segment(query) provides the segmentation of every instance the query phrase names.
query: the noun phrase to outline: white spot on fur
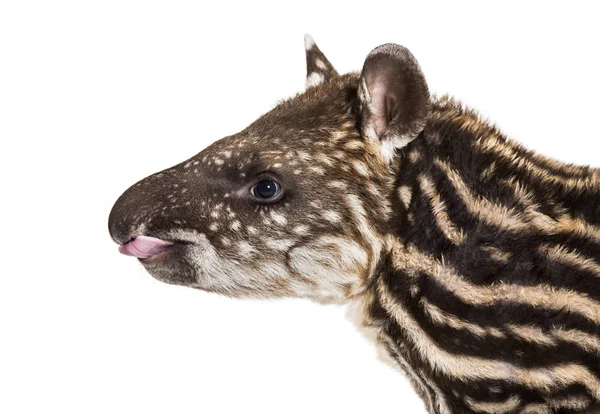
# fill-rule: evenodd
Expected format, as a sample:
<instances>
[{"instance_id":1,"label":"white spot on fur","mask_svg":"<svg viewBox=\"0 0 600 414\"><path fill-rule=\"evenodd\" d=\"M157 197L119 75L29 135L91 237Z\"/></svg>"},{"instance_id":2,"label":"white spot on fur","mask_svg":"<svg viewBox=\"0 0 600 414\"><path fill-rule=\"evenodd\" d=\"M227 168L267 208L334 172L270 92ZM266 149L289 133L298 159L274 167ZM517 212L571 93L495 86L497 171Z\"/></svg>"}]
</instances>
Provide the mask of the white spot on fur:
<instances>
[{"instance_id":1,"label":"white spot on fur","mask_svg":"<svg viewBox=\"0 0 600 414\"><path fill-rule=\"evenodd\" d=\"M296 155L302 161L310 161L312 160L312 156L307 152L303 151L298 151Z\"/></svg>"},{"instance_id":2,"label":"white spot on fur","mask_svg":"<svg viewBox=\"0 0 600 414\"><path fill-rule=\"evenodd\" d=\"M305 50L311 50L315 44L314 40L311 35L307 34L305 34L304 38L305 46Z\"/></svg>"},{"instance_id":3,"label":"white spot on fur","mask_svg":"<svg viewBox=\"0 0 600 414\"><path fill-rule=\"evenodd\" d=\"M341 181L333 181L327 184L328 187L340 189L345 190L348 188L347 184Z\"/></svg>"},{"instance_id":4,"label":"white spot on fur","mask_svg":"<svg viewBox=\"0 0 600 414\"><path fill-rule=\"evenodd\" d=\"M321 167L317 166L313 166L309 167L309 170L315 173L320 175L324 175L325 174L325 170Z\"/></svg>"},{"instance_id":5,"label":"white spot on fur","mask_svg":"<svg viewBox=\"0 0 600 414\"><path fill-rule=\"evenodd\" d=\"M420 152L414 150L409 153L409 159L412 163L416 163L420 160L421 156Z\"/></svg>"},{"instance_id":6,"label":"white spot on fur","mask_svg":"<svg viewBox=\"0 0 600 414\"><path fill-rule=\"evenodd\" d=\"M282 214L278 213L274 211L271 211L270 215L273 220L273 221L279 225L284 225L288 222L287 221L286 217Z\"/></svg>"},{"instance_id":7,"label":"white spot on fur","mask_svg":"<svg viewBox=\"0 0 600 414\"><path fill-rule=\"evenodd\" d=\"M327 210L322 213L322 215L323 217L330 222L335 223L339 222L341 219L341 215L338 213L334 211L330 210Z\"/></svg>"},{"instance_id":8,"label":"white spot on fur","mask_svg":"<svg viewBox=\"0 0 600 414\"><path fill-rule=\"evenodd\" d=\"M365 177L369 177L370 173L366 165L361 161L354 161L353 164L355 171L359 174Z\"/></svg>"},{"instance_id":9,"label":"white spot on fur","mask_svg":"<svg viewBox=\"0 0 600 414\"><path fill-rule=\"evenodd\" d=\"M317 72L313 72L307 77L306 82L306 87L307 89L321 84L325 81L325 79L323 75Z\"/></svg>"},{"instance_id":10,"label":"white spot on fur","mask_svg":"<svg viewBox=\"0 0 600 414\"><path fill-rule=\"evenodd\" d=\"M400 186L398 189L398 195L400 200L406 208L408 208L410 204L412 197L412 193L411 189L407 186Z\"/></svg>"},{"instance_id":11,"label":"white spot on fur","mask_svg":"<svg viewBox=\"0 0 600 414\"><path fill-rule=\"evenodd\" d=\"M315 64L316 62L317 67L323 70L327 70L327 65L320 59L316 59Z\"/></svg>"},{"instance_id":12,"label":"white spot on fur","mask_svg":"<svg viewBox=\"0 0 600 414\"><path fill-rule=\"evenodd\" d=\"M257 252L257 250L251 245L246 241L241 241L237 243L238 250L242 255L246 256L251 255Z\"/></svg>"},{"instance_id":13,"label":"white spot on fur","mask_svg":"<svg viewBox=\"0 0 600 414\"><path fill-rule=\"evenodd\" d=\"M363 147L363 143L361 141L357 140L352 140L343 145L345 146L344 147L348 149L360 149Z\"/></svg>"},{"instance_id":14,"label":"white spot on fur","mask_svg":"<svg viewBox=\"0 0 600 414\"><path fill-rule=\"evenodd\" d=\"M293 232L299 235L304 235L308 234L309 230L309 227L306 225L299 225L295 227L294 226Z\"/></svg>"},{"instance_id":15,"label":"white spot on fur","mask_svg":"<svg viewBox=\"0 0 600 414\"><path fill-rule=\"evenodd\" d=\"M327 166L333 166L334 162L334 160L333 160L324 154L319 154L315 157L317 161Z\"/></svg>"}]
</instances>

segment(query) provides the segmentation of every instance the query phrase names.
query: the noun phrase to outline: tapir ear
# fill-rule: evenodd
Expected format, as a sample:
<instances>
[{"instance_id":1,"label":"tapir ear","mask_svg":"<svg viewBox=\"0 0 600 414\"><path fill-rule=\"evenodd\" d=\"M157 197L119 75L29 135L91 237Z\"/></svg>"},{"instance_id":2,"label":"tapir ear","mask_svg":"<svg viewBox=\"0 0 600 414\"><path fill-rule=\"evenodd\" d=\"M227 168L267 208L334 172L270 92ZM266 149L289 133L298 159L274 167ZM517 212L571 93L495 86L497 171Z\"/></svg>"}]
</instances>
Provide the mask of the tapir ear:
<instances>
[{"instance_id":1,"label":"tapir ear","mask_svg":"<svg viewBox=\"0 0 600 414\"><path fill-rule=\"evenodd\" d=\"M306 89L328 81L334 77L339 75L332 65L316 45L312 37L309 34L305 34L305 43L307 67Z\"/></svg>"},{"instance_id":2,"label":"tapir ear","mask_svg":"<svg viewBox=\"0 0 600 414\"><path fill-rule=\"evenodd\" d=\"M396 150L405 146L419 135L425 125L429 113L430 103L428 87L417 61L408 49L396 44L385 44L374 49L366 58L361 75L358 92L360 107L360 117L363 136L380 143L381 155L386 162L390 162L394 156Z\"/></svg>"}]
</instances>

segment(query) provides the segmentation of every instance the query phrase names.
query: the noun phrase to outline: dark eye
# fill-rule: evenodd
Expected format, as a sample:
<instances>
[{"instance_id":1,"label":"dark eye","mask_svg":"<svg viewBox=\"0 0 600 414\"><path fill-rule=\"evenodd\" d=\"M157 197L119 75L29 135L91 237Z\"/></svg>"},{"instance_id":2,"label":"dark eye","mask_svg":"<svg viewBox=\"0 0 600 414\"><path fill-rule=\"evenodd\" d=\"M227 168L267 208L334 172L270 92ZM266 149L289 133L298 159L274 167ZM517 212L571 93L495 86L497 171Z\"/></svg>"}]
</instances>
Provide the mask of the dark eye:
<instances>
[{"instance_id":1,"label":"dark eye","mask_svg":"<svg viewBox=\"0 0 600 414\"><path fill-rule=\"evenodd\" d=\"M253 186L251 190L251 194L257 197L265 199L270 199L278 195L280 191L280 185L276 182L272 180L260 180L257 184Z\"/></svg>"}]
</instances>

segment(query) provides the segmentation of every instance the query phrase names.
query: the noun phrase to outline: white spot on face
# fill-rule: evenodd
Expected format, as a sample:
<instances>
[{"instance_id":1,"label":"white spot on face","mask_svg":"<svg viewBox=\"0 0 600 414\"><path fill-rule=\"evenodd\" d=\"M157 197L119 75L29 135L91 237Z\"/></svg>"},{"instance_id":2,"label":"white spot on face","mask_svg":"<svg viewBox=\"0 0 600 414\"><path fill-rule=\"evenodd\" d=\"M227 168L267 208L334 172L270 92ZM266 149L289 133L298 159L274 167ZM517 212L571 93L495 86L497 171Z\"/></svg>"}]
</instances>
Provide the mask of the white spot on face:
<instances>
[{"instance_id":1,"label":"white spot on face","mask_svg":"<svg viewBox=\"0 0 600 414\"><path fill-rule=\"evenodd\" d=\"M284 225L288 222L287 221L286 217L282 214L272 211L270 214L270 215L274 222L278 224L279 225Z\"/></svg>"},{"instance_id":2,"label":"white spot on face","mask_svg":"<svg viewBox=\"0 0 600 414\"><path fill-rule=\"evenodd\" d=\"M322 74L315 72L313 72L307 77L306 82L306 88L308 88L316 86L322 84L325 80L324 76Z\"/></svg>"},{"instance_id":3,"label":"white spot on face","mask_svg":"<svg viewBox=\"0 0 600 414\"><path fill-rule=\"evenodd\" d=\"M219 224L217 223L213 223L209 226L209 230L210 230L214 232L218 230L219 226Z\"/></svg>"},{"instance_id":4,"label":"white spot on face","mask_svg":"<svg viewBox=\"0 0 600 414\"><path fill-rule=\"evenodd\" d=\"M347 184L341 181L333 181L329 183L328 182L328 187L340 189L345 190L348 188Z\"/></svg>"},{"instance_id":5,"label":"white spot on face","mask_svg":"<svg viewBox=\"0 0 600 414\"><path fill-rule=\"evenodd\" d=\"M367 167L363 162L359 161L354 161L353 164L355 171L359 174L366 177L370 176L370 173Z\"/></svg>"},{"instance_id":6,"label":"white spot on face","mask_svg":"<svg viewBox=\"0 0 600 414\"><path fill-rule=\"evenodd\" d=\"M221 165L225 162L222 159L216 158L215 157L214 162L217 165Z\"/></svg>"},{"instance_id":7,"label":"white spot on face","mask_svg":"<svg viewBox=\"0 0 600 414\"><path fill-rule=\"evenodd\" d=\"M336 142L340 140L345 139L348 133L342 130L334 130L333 132L332 130L330 142Z\"/></svg>"},{"instance_id":8,"label":"white spot on face","mask_svg":"<svg viewBox=\"0 0 600 414\"><path fill-rule=\"evenodd\" d=\"M309 167L309 170L315 173L320 175L324 175L325 174L325 170L321 167L317 166L313 166Z\"/></svg>"},{"instance_id":9,"label":"white spot on face","mask_svg":"<svg viewBox=\"0 0 600 414\"><path fill-rule=\"evenodd\" d=\"M334 162L331 158L328 157L324 154L319 154L316 156L316 160L321 163L327 166L331 166L335 163Z\"/></svg>"},{"instance_id":10,"label":"white spot on face","mask_svg":"<svg viewBox=\"0 0 600 414\"><path fill-rule=\"evenodd\" d=\"M299 235L307 235L309 231L309 227L305 225L299 225L295 227L294 226L293 232Z\"/></svg>"},{"instance_id":11,"label":"white spot on face","mask_svg":"<svg viewBox=\"0 0 600 414\"><path fill-rule=\"evenodd\" d=\"M335 158L339 160L344 159L346 158L346 154L343 152L339 150L335 150L331 155Z\"/></svg>"},{"instance_id":12,"label":"white spot on face","mask_svg":"<svg viewBox=\"0 0 600 414\"><path fill-rule=\"evenodd\" d=\"M343 145L345 148L350 149L361 149L363 146L362 142L358 140L352 140ZM342 154L343 156L343 153Z\"/></svg>"},{"instance_id":13,"label":"white spot on face","mask_svg":"<svg viewBox=\"0 0 600 414\"><path fill-rule=\"evenodd\" d=\"M311 161L312 159L311 155L307 152L303 151L298 151L296 155L302 161Z\"/></svg>"},{"instance_id":14,"label":"white spot on face","mask_svg":"<svg viewBox=\"0 0 600 414\"><path fill-rule=\"evenodd\" d=\"M330 210L327 210L322 213L322 214L324 218L330 222L335 223L339 222L341 219L341 215L338 213L334 211Z\"/></svg>"},{"instance_id":15,"label":"white spot on face","mask_svg":"<svg viewBox=\"0 0 600 414\"><path fill-rule=\"evenodd\" d=\"M253 235L258 233L258 232L256 228L252 226L247 226L247 228L246 229L248 233Z\"/></svg>"},{"instance_id":16,"label":"white spot on face","mask_svg":"<svg viewBox=\"0 0 600 414\"><path fill-rule=\"evenodd\" d=\"M241 227L241 223L237 220L236 220L231 223L230 228L235 231L238 231Z\"/></svg>"},{"instance_id":17,"label":"white spot on face","mask_svg":"<svg viewBox=\"0 0 600 414\"><path fill-rule=\"evenodd\" d=\"M313 200L309 202L309 205L314 208L318 210L323 209L322 204L320 200Z\"/></svg>"}]
</instances>

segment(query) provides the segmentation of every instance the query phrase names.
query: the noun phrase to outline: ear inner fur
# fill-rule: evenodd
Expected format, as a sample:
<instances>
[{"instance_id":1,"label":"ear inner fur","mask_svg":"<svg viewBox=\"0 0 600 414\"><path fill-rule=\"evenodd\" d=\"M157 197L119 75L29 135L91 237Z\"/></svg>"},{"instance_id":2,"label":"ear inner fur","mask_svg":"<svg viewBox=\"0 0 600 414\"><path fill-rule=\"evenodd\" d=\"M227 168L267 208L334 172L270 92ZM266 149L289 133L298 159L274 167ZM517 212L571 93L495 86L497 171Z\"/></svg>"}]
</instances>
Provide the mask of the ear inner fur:
<instances>
[{"instance_id":1,"label":"ear inner fur","mask_svg":"<svg viewBox=\"0 0 600 414\"><path fill-rule=\"evenodd\" d=\"M359 87L359 98L361 102L360 116L362 125L363 135L372 140L381 142L382 157L388 161L393 157L395 150L403 147L413 140L423 130L429 112L430 100L427 84L419 66L416 60L407 48L394 44L385 44L374 49L367 57L364 64Z\"/></svg>"}]
</instances>

